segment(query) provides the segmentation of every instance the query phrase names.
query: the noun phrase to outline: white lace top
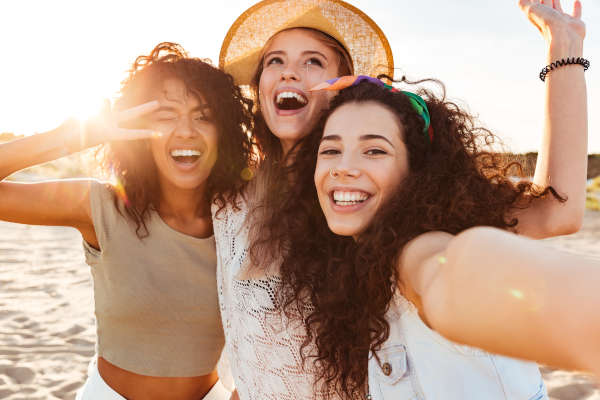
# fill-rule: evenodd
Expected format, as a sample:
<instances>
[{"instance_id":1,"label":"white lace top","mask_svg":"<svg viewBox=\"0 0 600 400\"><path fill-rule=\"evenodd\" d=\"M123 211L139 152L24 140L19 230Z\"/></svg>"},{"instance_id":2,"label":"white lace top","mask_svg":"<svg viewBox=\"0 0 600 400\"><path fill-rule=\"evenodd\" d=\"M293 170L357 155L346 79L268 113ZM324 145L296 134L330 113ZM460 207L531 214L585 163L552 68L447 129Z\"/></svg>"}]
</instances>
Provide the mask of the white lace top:
<instances>
[{"instance_id":1,"label":"white lace top","mask_svg":"<svg viewBox=\"0 0 600 400\"><path fill-rule=\"evenodd\" d=\"M221 315L226 341L225 349L240 398L246 400L316 400L324 398L323 393L315 389L314 380L314 370L308 361L303 365L300 355L300 349L306 334L299 321L290 326L284 315L276 310L274 292L280 281L277 277L241 280L236 277L249 261L248 250L248 227L245 222L249 206L244 202L241 210L236 212L229 206L213 219L215 237L217 242L217 280ZM217 210L213 206L213 214Z\"/></svg>"},{"instance_id":2,"label":"white lace top","mask_svg":"<svg viewBox=\"0 0 600 400\"><path fill-rule=\"evenodd\" d=\"M242 280L237 275L248 266L248 228L245 223L248 210L245 202L237 213L229 206L213 220L217 249L217 281L221 315L225 336L225 349L241 400L322 400L325 394L314 385L314 367L307 361L303 369L299 351L307 334L299 322L288 325L285 316L275 310L275 290L281 281L276 277ZM383 345L376 358L370 355L368 369L369 399L376 400L402 399L421 400L429 399L460 400L544 400L548 397L537 365L487 353L481 350L451 343L429 328L421 321L415 308L398 293L386 317L390 324L390 337Z\"/></svg>"}]
</instances>

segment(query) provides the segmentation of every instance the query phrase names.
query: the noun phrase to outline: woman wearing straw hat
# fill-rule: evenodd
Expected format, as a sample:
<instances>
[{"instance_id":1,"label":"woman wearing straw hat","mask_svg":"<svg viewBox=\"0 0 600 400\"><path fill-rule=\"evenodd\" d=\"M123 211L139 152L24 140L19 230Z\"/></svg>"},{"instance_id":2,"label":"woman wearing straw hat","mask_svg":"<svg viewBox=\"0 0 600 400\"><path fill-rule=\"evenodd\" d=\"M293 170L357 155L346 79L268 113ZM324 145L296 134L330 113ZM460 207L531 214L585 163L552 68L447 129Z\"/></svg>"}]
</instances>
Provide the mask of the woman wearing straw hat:
<instances>
[{"instance_id":1,"label":"woman wearing straw hat","mask_svg":"<svg viewBox=\"0 0 600 400\"><path fill-rule=\"evenodd\" d=\"M302 357L301 348L305 343L310 354L314 344L303 329L299 309L297 314L281 312L279 267L293 236L294 228L279 217L287 204L282 204L289 183L285 169L299 141L313 129L332 94L308 91L317 83L342 75L364 75L393 74L392 54L385 36L370 18L354 7L338 0L267 0L257 4L242 14L230 29L221 49L220 65L242 85L250 85L258 102L254 132L261 148L262 164L238 210L228 209L214 220L218 251L218 280L222 319L226 337L226 349L240 395L244 399L302 399L325 398L333 395L329 388L313 387L317 366ZM568 201L562 205L547 196L518 214L518 233L537 238L569 233L577 230L582 218L587 135L585 85L583 75L578 68L563 68L547 83L547 108L563 108L564 114L549 113L534 183L543 191L551 184ZM521 0L521 7L549 40L548 58L553 59L581 56L584 27L580 20L581 6L577 1L574 18L562 12L558 3ZM531 375L531 385L539 385L539 371ZM523 371L531 368L523 364Z\"/></svg>"}]
</instances>

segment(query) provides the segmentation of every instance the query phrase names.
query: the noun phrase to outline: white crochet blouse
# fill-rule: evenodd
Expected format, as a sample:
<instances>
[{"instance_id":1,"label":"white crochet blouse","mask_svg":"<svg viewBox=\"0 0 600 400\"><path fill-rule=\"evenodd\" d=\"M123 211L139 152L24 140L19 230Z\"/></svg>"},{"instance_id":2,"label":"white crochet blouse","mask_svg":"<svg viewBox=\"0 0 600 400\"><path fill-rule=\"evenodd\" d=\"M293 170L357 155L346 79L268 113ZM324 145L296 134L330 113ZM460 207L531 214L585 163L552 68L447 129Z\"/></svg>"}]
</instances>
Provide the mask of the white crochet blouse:
<instances>
[{"instance_id":1,"label":"white crochet blouse","mask_svg":"<svg viewBox=\"0 0 600 400\"><path fill-rule=\"evenodd\" d=\"M272 276L261 279L239 279L239 273L248 266L248 228L245 224L248 211L245 202L239 212L227 207L213 220L217 249L217 281L221 315L225 336L225 349L241 400L316 400L325 398L325 394L314 385L314 368L308 360L303 366L299 351L307 334L299 322L289 323L283 314L275 310L275 291L281 280ZM407 399L416 400L547 400L547 393L537 365L488 353L481 350L451 343L429 328L421 321L415 308L398 293L386 316L390 324L390 335L375 358L370 354L368 369L369 400ZM309 353L314 354L314 348L308 348Z\"/></svg>"},{"instance_id":2,"label":"white crochet blouse","mask_svg":"<svg viewBox=\"0 0 600 400\"><path fill-rule=\"evenodd\" d=\"M214 214L218 208L213 207L214 232L217 244L217 281L221 315L226 341L225 350L240 398L246 400L319 400L325 395L314 387L314 370L308 361L303 365L300 355L300 349L306 334L299 321L292 325L288 325L288 321L282 313L276 311L274 293L281 279L271 276L260 279L241 280L237 278L240 271L248 265L248 227L245 223L248 212L248 205L240 200L241 210L235 211L229 206L216 216Z\"/></svg>"}]
</instances>

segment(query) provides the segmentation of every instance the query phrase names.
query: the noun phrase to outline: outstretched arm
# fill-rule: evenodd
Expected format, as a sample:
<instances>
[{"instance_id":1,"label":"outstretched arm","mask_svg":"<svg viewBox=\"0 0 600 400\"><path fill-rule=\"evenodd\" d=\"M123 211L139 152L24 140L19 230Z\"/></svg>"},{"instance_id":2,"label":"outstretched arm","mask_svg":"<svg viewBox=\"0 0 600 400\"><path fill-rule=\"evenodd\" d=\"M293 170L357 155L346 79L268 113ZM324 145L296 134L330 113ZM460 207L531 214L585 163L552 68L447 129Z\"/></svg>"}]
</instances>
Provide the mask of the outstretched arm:
<instances>
[{"instance_id":1,"label":"outstretched arm","mask_svg":"<svg viewBox=\"0 0 600 400\"><path fill-rule=\"evenodd\" d=\"M422 235L405 246L401 259L401 271L404 293L417 306L424 321L441 334L454 341L508 356L532 360L559 367L591 371L600 375L600 262L550 248L547 244L518 236L495 228L476 227L454 236L438 231Z\"/></svg>"},{"instance_id":2,"label":"outstretched arm","mask_svg":"<svg viewBox=\"0 0 600 400\"><path fill-rule=\"evenodd\" d=\"M147 130L131 130L118 128L117 122L137 117L158 108L158 102L151 102L122 112L108 118L100 118L82 126L76 121L67 121L55 130L27 137L0 145L0 220L26 224L71 226L79 229L86 240L92 244L96 242L89 206L90 180L66 180L35 183L22 183L8 182L3 179L13 173L28 167L50 161L71 153L112 140L131 140L151 137L154 132Z\"/></svg>"},{"instance_id":3,"label":"outstretched arm","mask_svg":"<svg viewBox=\"0 0 600 400\"><path fill-rule=\"evenodd\" d=\"M573 233L580 229L585 206L585 190L587 171L587 96L583 67L579 65L569 65L551 71L546 78L546 90L544 130L533 182L540 188L551 186L557 190L559 194L568 199L565 203L558 202L552 196L535 202L531 207L515 214L519 221L517 228L518 233L535 238L540 238ZM583 43L585 35L585 24L581 21L582 7L580 1L576 0L572 14L568 14L562 11L560 0L519 0L519 5L528 18L541 32L547 44L547 64L566 58L583 57Z\"/></svg>"}]
</instances>

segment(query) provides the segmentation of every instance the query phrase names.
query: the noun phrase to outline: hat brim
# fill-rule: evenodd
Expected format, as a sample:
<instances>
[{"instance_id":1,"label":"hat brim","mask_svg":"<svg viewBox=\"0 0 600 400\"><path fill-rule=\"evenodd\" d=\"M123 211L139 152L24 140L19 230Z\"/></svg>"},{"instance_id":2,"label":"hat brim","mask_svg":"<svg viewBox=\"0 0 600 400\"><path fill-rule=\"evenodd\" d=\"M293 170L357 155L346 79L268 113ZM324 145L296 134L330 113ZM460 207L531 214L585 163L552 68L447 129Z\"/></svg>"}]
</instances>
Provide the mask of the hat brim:
<instances>
[{"instance_id":1,"label":"hat brim","mask_svg":"<svg viewBox=\"0 0 600 400\"><path fill-rule=\"evenodd\" d=\"M392 52L386 37L376 23L364 13L355 7L340 0L263 0L247 10L233 23L222 44L218 65L226 72L232 75L237 85L250 85L258 65L263 47L270 38L282 30L293 28L309 28L321 31L336 39L346 48L353 62L355 74L374 76L381 74L393 75L394 64Z\"/></svg>"}]
</instances>

